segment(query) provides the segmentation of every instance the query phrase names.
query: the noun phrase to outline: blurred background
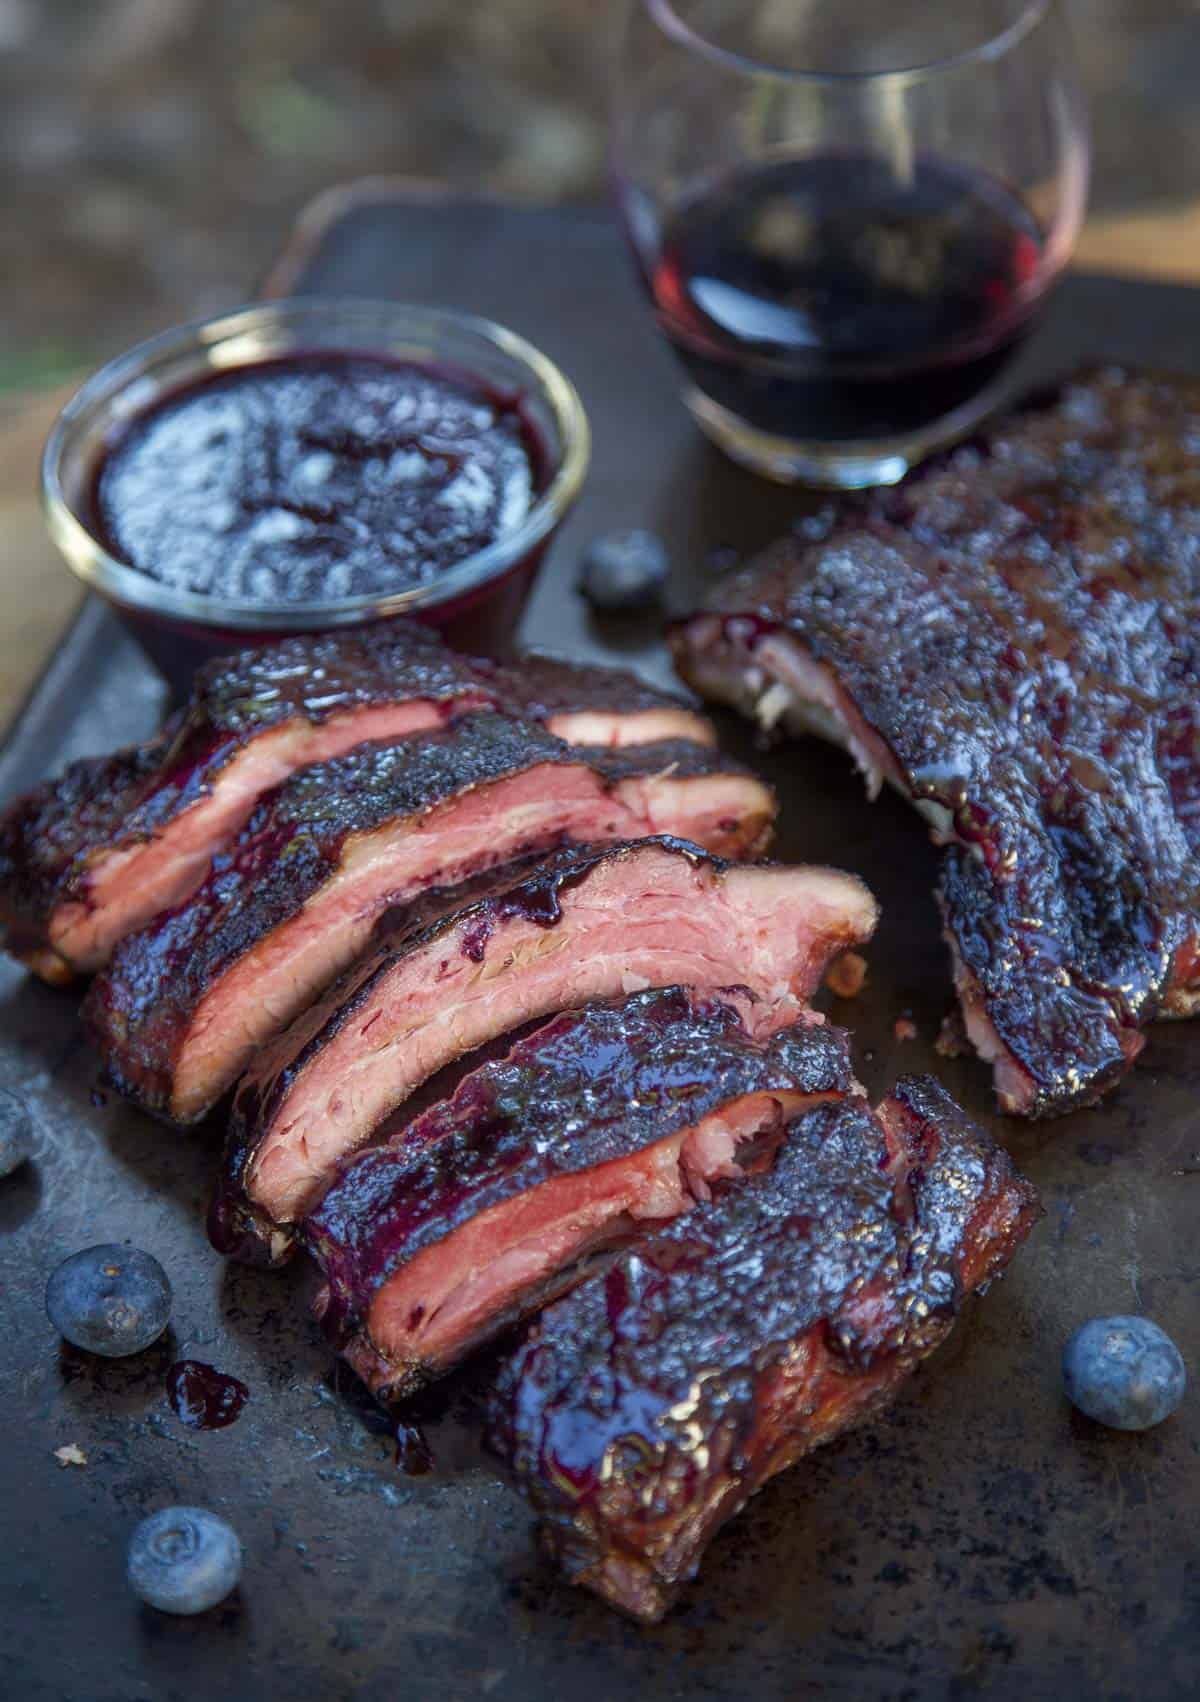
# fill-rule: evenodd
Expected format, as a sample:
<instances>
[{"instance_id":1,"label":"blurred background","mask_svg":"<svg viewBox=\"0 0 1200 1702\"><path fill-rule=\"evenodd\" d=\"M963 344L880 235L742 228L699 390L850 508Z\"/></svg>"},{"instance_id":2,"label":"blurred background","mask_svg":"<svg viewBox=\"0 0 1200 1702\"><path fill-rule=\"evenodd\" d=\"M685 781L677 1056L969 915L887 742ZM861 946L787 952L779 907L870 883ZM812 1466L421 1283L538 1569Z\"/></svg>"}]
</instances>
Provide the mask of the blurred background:
<instances>
[{"instance_id":1,"label":"blurred background","mask_svg":"<svg viewBox=\"0 0 1200 1702\"><path fill-rule=\"evenodd\" d=\"M79 594L49 545L37 500L37 460L54 414L86 369L172 322L220 310L250 297L305 203L329 185L370 174L399 174L542 199L596 199L604 194L604 123L610 60L627 0L0 0L0 267L0 535L5 540L0 572L0 726L9 718L60 636ZM1092 104L1095 150L1092 212L1077 258L1094 268L1200 280L1200 0L1069 0Z\"/></svg>"},{"instance_id":2,"label":"blurred background","mask_svg":"<svg viewBox=\"0 0 1200 1702\"><path fill-rule=\"evenodd\" d=\"M335 181L371 173L412 174L541 198L587 198L603 194L603 125L609 51L624 8L622 0L0 0L0 180L7 205L0 227L5 292L0 323L0 391L61 377L171 321L224 307L249 295L306 199ZM1096 139L1094 213L1101 218L1165 209L1196 194L1200 181L1200 5L1194 0L1074 0L1073 13L1093 102Z\"/></svg>"}]
</instances>

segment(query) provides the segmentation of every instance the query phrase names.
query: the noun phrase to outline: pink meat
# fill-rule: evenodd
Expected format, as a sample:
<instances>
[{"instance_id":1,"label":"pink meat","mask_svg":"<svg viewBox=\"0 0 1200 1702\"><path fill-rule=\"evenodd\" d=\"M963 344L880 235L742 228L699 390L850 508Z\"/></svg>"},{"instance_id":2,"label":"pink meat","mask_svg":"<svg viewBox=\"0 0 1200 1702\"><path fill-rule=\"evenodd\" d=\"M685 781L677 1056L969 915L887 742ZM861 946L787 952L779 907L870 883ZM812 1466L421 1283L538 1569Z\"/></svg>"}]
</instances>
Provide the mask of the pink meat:
<instances>
[{"instance_id":1,"label":"pink meat","mask_svg":"<svg viewBox=\"0 0 1200 1702\"><path fill-rule=\"evenodd\" d=\"M392 739L444 723L451 709L484 701L481 693L469 693L456 705L419 700L354 710L317 727L293 720L257 737L224 767L217 783L150 838L100 853L89 871L85 897L61 904L51 917L48 930L52 949L79 973L93 972L107 962L115 943L194 891L206 874L215 851L238 835L261 796L284 782L298 767L334 758L368 741Z\"/></svg>"},{"instance_id":2,"label":"pink meat","mask_svg":"<svg viewBox=\"0 0 1200 1702\"><path fill-rule=\"evenodd\" d=\"M813 1099L801 1093L752 1094L647 1149L576 1174L559 1177L483 1213L405 1265L378 1289L363 1331L344 1345L341 1352L374 1394L396 1389L399 1367L418 1366L420 1381L450 1368L507 1321L562 1292L577 1279L587 1258L627 1244L644 1228L674 1218L710 1197L711 1184L764 1169L783 1135L785 1120ZM743 1165L738 1150L753 1151ZM327 1295L315 1303L320 1315Z\"/></svg>"},{"instance_id":3,"label":"pink meat","mask_svg":"<svg viewBox=\"0 0 1200 1702\"><path fill-rule=\"evenodd\" d=\"M295 920L257 943L200 1005L186 1049L176 1068L171 1114L184 1121L211 1102L242 1073L257 1049L302 1009L366 948L381 913L431 885L452 884L527 851L563 841L606 841L673 831L721 853L735 850L746 823L746 782L739 777L716 776L702 782L674 783L669 777L625 781L606 795L589 769L535 770L503 785L502 797L477 792L445 812L443 819L423 819L418 832L401 823L394 835L372 837L365 845L348 847L339 878L309 903ZM766 827L763 800L757 800L759 824Z\"/></svg>"},{"instance_id":4,"label":"pink meat","mask_svg":"<svg viewBox=\"0 0 1200 1702\"><path fill-rule=\"evenodd\" d=\"M336 761L304 769L261 803L241 836L187 903L121 943L110 967L95 983L84 1008L112 1081L133 1100L176 1121L194 1121L212 1106L256 1053L363 952L385 913L403 907L432 887L460 883L509 861L568 843L603 843L667 831L683 833L721 854L753 855L765 845L775 808L769 789L707 747L678 742L591 753L567 746L538 726L488 712L460 718L446 731L365 747Z\"/></svg>"},{"instance_id":5,"label":"pink meat","mask_svg":"<svg viewBox=\"0 0 1200 1702\"><path fill-rule=\"evenodd\" d=\"M707 717L682 705L668 705L643 710L621 711L592 709L564 710L548 717L545 724L549 730L569 744L580 746L619 748L677 740L710 745L716 744L715 730Z\"/></svg>"},{"instance_id":6,"label":"pink meat","mask_svg":"<svg viewBox=\"0 0 1200 1702\"><path fill-rule=\"evenodd\" d=\"M260 797L282 783L300 766L324 762L369 741L391 740L445 723L452 715L487 702L483 690L464 690L462 696L450 702L416 700L354 710L320 726L291 722L258 737L223 769L218 784L149 839L100 854L89 873L86 898L63 903L50 919L50 947L79 973L92 973L107 962L115 943L194 891L209 868L214 851L237 836ZM622 748L677 738L713 745L714 733L705 717L684 708L670 707L626 714L616 711L564 710L547 718L547 729L573 745Z\"/></svg>"},{"instance_id":7,"label":"pink meat","mask_svg":"<svg viewBox=\"0 0 1200 1702\"><path fill-rule=\"evenodd\" d=\"M885 779L906 797L910 794L893 752L882 737L870 726L829 665L817 660L793 635L771 635L758 642L751 662L733 666L734 653L717 616L695 617L696 649L688 658L689 676L699 692L751 715L767 733L781 725L794 733L812 732L842 747L851 755L863 776L871 799L877 797Z\"/></svg>"},{"instance_id":8,"label":"pink meat","mask_svg":"<svg viewBox=\"0 0 1200 1702\"><path fill-rule=\"evenodd\" d=\"M506 665L478 659L471 666L493 694L497 703L511 712L539 721L567 743L614 748L679 739L694 743L715 744L715 730L706 716L672 695L653 688L628 671L534 652Z\"/></svg>"},{"instance_id":9,"label":"pink meat","mask_svg":"<svg viewBox=\"0 0 1200 1702\"><path fill-rule=\"evenodd\" d=\"M858 880L836 871L812 868L726 867L660 843L647 843L598 860L588 875L561 890L559 919L550 926L520 912L503 917L480 938L479 906L454 925L433 930L427 943L384 962L339 1012L324 1005L300 1022L249 1076L237 1102L244 1118L242 1186L253 1205L276 1224L292 1223L324 1191L340 1159L361 1145L377 1125L421 1083L453 1060L539 1016L638 988L676 984L709 989L744 986L755 996L751 1028L757 1038L796 1018L835 953L869 938L878 916L874 901Z\"/></svg>"}]
</instances>

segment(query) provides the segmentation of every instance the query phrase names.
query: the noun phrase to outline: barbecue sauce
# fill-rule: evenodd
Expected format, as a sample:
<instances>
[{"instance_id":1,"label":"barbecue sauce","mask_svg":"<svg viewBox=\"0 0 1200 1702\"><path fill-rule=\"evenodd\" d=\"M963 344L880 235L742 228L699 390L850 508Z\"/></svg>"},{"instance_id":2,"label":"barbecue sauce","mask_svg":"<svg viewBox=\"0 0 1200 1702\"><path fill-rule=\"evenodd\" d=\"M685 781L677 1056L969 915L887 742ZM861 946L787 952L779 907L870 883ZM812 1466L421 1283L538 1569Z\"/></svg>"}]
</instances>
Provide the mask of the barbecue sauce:
<instances>
[{"instance_id":1,"label":"barbecue sauce","mask_svg":"<svg viewBox=\"0 0 1200 1702\"><path fill-rule=\"evenodd\" d=\"M235 1377L220 1372L204 1362L186 1360L172 1365L167 1376L167 1396L174 1413L189 1429L206 1430L225 1428L237 1420L249 1396L248 1387Z\"/></svg>"},{"instance_id":2,"label":"barbecue sauce","mask_svg":"<svg viewBox=\"0 0 1200 1702\"><path fill-rule=\"evenodd\" d=\"M93 526L109 554L171 589L270 606L365 595L378 596L419 588L522 526L543 482L544 451L518 397L500 395L471 377L366 354L298 354L215 373L167 395L138 416L108 446L95 472L91 501Z\"/></svg>"}]
</instances>

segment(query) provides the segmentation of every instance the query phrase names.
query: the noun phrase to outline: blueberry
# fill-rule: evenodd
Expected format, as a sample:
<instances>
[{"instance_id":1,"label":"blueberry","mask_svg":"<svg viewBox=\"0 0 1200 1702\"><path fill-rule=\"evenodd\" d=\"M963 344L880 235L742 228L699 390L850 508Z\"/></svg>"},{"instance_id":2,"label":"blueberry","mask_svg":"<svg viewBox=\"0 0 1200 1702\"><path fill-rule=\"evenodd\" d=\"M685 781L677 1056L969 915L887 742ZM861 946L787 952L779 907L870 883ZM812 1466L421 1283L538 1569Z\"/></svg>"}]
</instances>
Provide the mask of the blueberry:
<instances>
[{"instance_id":1,"label":"blueberry","mask_svg":"<svg viewBox=\"0 0 1200 1702\"><path fill-rule=\"evenodd\" d=\"M7 1177L31 1157L34 1149L34 1124L32 1116L18 1096L0 1088L0 1177Z\"/></svg>"},{"instance_id":2,"label":"blueberry","mask_svg":"<svg viewBox=\"0 0 1200 1702\"><path fill-rule=\"evenodd\" d=\"M107 1357L118 1358L139 1352L155 1341L166 1328L171 1312L171 1288L161 1264L149 1254L124 1245L106 1244L85 1249L63 1261L51 1275L46 1290L46 1309L51 1322L62 1336L79 1348Z\"/></svg>"},{"instance_id":3,"label":"blueberry","mask_svg":"<svg viewBox=\"0 0 1200 1702\"><path fill-rule=\"evenodd\" d=\"M141 1521L131 1537L127 1559L127 1577L132 1590L143 1601L164 1612L177 1615L200 1614L223 1600L238 1584L242 1567L242 1548L234 1529L224 1520L202 1508L181 1506L165 1508Z\"/></svg>"},{"instance_id":4,"label":"blueberry","mask_svg":"<svg viewBox=\"0 0 1200 1702\"><path fill-rule=\"evenodd\" d=\"M1150 1320L1135 1315L1092 1319L1075 1332L1064 1349L1062 1368L1066 1393L1075 1406L1100 1424L1124 1430L1144 1430L1160 1423L1178 1407L1185 1392L1186 1372L1183 1360L1171 1338Z\"/></svg>"},{"instance_id":5,"label":"blueberry","mask_svg":"<svg viewBox=\"0 0 1200 1702\"><path fill-rule=\"evenodd\" d=\"M584 557L579 582L580 592L595 609L607 612L643 609L659 602L668 578L669 562L665 546L655 534L641 529L608 532L593 541Z\"/></svg>"}]
</instances>

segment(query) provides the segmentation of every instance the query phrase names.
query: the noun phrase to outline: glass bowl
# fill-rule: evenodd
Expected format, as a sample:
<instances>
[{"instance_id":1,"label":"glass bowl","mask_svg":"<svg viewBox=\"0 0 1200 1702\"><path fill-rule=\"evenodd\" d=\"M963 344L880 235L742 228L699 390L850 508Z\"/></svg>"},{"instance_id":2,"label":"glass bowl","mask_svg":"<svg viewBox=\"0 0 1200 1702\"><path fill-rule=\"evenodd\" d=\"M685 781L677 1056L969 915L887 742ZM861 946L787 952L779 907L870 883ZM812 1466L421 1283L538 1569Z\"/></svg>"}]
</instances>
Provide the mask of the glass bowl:
<instances>
[{"instance_id":1,"label":"glass bowl","mask_svg":"<svg viewBox=\"0 0 1200 1702\"><path fill-rule=\"evenodd\" d=\"M49 533L73 573L111 606L169 682L178 689L207 657L292 633L338 629L411 616L436 626L458 647L498 654L507 650L545 551L581 489L589 459L589 429L582 403L572 384L548 358L519 336L483 318L399 303L309 297L274 301L164 332L105 365L67 403L50 433L42 461L42 497ZM373 354L478 379L492 391L518 403L542 450L540 491L520 526L445 570L432 582L394 592L287 603L238 601L167 586L115 558L96 537L90 519L92 487L99 461L114 438L157 400L210 374L299 353Z\"/></svg>"}]
</instances>

